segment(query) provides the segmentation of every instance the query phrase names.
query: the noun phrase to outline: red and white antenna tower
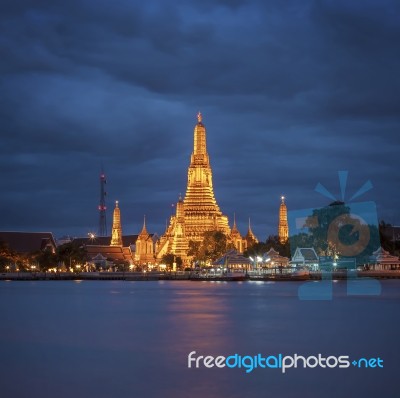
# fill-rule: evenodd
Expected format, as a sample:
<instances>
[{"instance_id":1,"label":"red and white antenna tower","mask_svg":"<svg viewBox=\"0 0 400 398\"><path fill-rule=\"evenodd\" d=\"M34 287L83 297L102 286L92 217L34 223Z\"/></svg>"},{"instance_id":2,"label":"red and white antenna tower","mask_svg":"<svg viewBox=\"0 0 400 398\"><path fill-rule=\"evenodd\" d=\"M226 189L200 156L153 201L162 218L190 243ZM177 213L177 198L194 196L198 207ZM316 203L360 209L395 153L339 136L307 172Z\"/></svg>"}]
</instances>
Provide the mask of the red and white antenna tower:
<instances>
[{"instance_id":1,"label":"red and white antenna tower","mask_svg":"<svg viewBox=\"0 0 400 398\"><path fill-rule=\"evenodd\" d=\"M99 221L98 236L107 236L107 231L106 210L106 203L105 199L106 195L107 194L105 189L106 181L106 177L102 166L100 177L100 202L98 207L99 213Z\"/></svg>"}]
</instances>

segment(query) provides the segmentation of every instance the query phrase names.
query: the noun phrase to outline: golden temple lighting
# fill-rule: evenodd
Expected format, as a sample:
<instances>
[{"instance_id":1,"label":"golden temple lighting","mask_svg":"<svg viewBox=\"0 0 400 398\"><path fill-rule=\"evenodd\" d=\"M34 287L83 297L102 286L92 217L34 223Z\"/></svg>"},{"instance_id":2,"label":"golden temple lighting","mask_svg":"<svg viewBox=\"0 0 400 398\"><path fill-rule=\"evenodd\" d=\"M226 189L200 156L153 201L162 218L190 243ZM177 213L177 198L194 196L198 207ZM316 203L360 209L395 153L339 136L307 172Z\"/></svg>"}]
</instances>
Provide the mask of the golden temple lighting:
<instances>
[{"instance_id":1,"label":"golden temple lighting","mask_svg":"<svg viewBox=\"0 0 400 398\"><path fill-rule=\"evenodd\" d=\"M279 212L279 216L278 235L280 243L284 243L288 240L289 234L288 222L287 215L287 208L285 202L285 198L282 194L281 199L281 203Z\"/></svg>"},{"instance_id":2,"label":"golden temple lighting","mask_svg":"<svg viewBox=\"0 0 400 398\"><path fill-rule=\"evenodd\" d=\"M198 111L197 118L197 123L194 128L194 139L193 148L188 169L188 173L186 193L184 199L180 197L176 206L176 213L172 215L168 226L164 234L160 239L157 257L160 259L164 254L171 253L182 258L185 262L188 258L187 254L189 241L194 241L201 242L205 232L218 230L229 236L231 232L228 222L228 217L222 213L217 203L214 195L212 179L212 171L207 150L206 139L206 129L202 121L202 114Z\"/></svg>"},{"instance_id":3,"label":"golden temple lighting","mask_svg":"<svg viewBox=\"0 0 400 398\"><path fill-rule=\"evenodd\" d=\"M121 217L118 199L115 204L115 208L113 214L113 222L112 233L111 246L122 246L122 232L121 221Z\"/></svg>"}]
</instances>

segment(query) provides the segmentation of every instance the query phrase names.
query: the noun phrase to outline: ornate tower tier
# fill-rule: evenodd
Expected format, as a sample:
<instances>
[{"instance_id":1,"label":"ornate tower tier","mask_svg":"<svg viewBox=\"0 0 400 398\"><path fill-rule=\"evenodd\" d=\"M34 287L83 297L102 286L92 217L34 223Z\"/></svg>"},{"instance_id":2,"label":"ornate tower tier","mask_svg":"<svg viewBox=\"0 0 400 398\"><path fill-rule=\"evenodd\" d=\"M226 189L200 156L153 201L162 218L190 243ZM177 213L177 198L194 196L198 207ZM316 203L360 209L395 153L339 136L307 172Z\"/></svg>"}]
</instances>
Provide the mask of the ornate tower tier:
<instances>
[{"instance_id":1,"label":"ornate tower tier","mask_svg":"<svg viewBox=\"0 0 400 398\"><path fill-rule=\"evenodd\" d=\"M138 264L146 264L153 263L155 259L156 255L156 244L157 236L153 234L149 234L146 227L146 218L144 215L143 225L142 229L137 238L135 248L135 262Z\"/></svg>"},{"instance_id":2,"label":"ornate tower tier","mask_svg":"<svg viewBox=\"0 0 400 398\"><path fill-rule=\"evenodd\" d=\"M185 263L189 263L190 258L187 254L190 241L201 242L203 240L205 232L218 230L230 237L230 229L227 216L223 215L216 201L214 194L212 180L212 172L207 151L206 140L206 130L200 112L197 116L198 121L194 129L194 145L190 160L190 164L188 170L188 180L186 192L184 199L180 197L176 207L176 214L171 216L169 224L165 232L159 240L157 256L159 261L164 254L171 253L182 258Z\"/></svg>"},{"instance_id":3,"label":"ornate tower tier","mask_svg":"<svg viewBox=\"0 0 400 398\"><path fill-rule=\"evenodd\" d=\"M116 201L115 208L113 214L113 222L112 233L111 246L122 246L122 234L121 219L120 210L118 205L118 201Z\"/></svg>"},{"instance_id":4,"label":"ornate tower tier","mask_svg":"<svg viewBox=\"0 0 400 398\"><path fill-rule=\"evenodd\" d=\"M256 243L258 243L258 239L257 238L254 234L251 228L251 222L249 217L249 220L248 229L247 233L245 237L247 243L247 247L250 247Z\"/></svg>"},{"instance_id":5,"label":"ornate tower tier","mask_svg":"<svg viewBox=\"0 0 400 398\"><path fill-rule=\"evenodd\" d=\"M278 234L279 240L281 243L285 243L288 239L289 233L288 229L287 208L285 202L285 198L283 195L281 198L281 203L279 213L279 217Z\"/></svg>"},{"instance_id":6,"label":"ornate tower tier","mask_svg":"<svg viewBox=\"0 0 400 398\"><path fill-rule=\"evenodd\" d=\"M185 226L185 235L188 240L199 241L203 239L204 232L212 230L219 230L227 235L231 234L227 216L223 215L217 203L214 195L212 179L212 172L207 151L206 140L206 130L202 120L202 116L200 111L197 116L198 122L194 129L194 146L188 170L188 180L185 198L183 202Z\"/></svg>"}]
</instances>

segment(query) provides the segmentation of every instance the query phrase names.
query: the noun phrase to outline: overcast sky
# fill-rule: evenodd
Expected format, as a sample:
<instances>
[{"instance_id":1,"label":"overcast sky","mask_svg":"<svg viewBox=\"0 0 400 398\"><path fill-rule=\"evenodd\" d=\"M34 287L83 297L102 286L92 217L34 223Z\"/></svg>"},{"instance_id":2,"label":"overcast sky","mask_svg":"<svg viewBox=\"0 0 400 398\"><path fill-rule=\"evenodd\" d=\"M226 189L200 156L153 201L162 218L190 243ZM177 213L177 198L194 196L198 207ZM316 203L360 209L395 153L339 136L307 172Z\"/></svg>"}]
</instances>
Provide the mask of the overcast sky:
<instances>
[{"instance_id":1,"label":"overcast sky","mask_svg":"<svg viewBox=\"0 0 400 398\"><path fill-rule=\"evenodd\" d=\"M95 1L82 0L12 1L2 0L0 7L0 54L1 208L0 230L52 231L56 237L67 234L81 236L98 229L99 176L102 163L107 177L108 228L111 226L114 200L120 201L124 235L139 233L145 213L149 231L162 234L172 205L185 190L197 111L201 110L206 128L216 199L232 224L234 211L240 231L245 235L249 216L256 236L261 240L277 232L278 213L281 194L286 195L288 208L292 210L324 205L332 201L313 190L319 182L340 200L338 170L349 170L346 201L369 179L374 188L354 201L376 201L379 219L400 225L400 182L398 166L400 141L400 3L395 0L355 1L344 0L316 1L221 0Z\"/></svg>"}]
</instances>

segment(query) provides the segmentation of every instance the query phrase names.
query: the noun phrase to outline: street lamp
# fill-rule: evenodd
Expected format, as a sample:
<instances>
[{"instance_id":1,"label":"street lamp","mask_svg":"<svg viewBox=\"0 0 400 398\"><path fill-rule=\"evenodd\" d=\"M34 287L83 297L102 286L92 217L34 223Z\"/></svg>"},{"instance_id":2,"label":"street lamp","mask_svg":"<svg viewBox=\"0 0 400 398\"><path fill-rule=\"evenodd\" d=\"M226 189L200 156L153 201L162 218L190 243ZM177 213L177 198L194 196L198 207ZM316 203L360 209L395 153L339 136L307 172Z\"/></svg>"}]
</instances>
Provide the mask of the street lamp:
<instances>
[{"instance_id":1,"label":"street lamp","mask_svg":"<svg viewBox=\"0 0 400 398\"><path fill-rule=\"evenodd\" d=\"M271 258L269 257L265 258L264 257L265 268L269 268L267 265L267 263L271 261ZM265 274L269 273L269 270L264 270L264 273L267 273Z\"/></svg>"},{"instance_id":2,"label":"street lamp","mask_svg":"<svg viewBox=\"0 0 400 398\"><path fill-rule=\"evenodd\" d=\"M257 266L258 274L260 274L260 268L259 264L261 263L262 265L262 257L258 256L257 257Z\"/></svg>"},{"instance_id":3,"label":"street lamp","mask_svg":"<svg viewBox=\"0 0 400 398\"><path fill-rule=\"evenodd\" d=\"M253 263L253 271L255 271L257 267L257 259L260 257L256 256L254 258L250 256L249 258Z\"/></svg>"}]
</instances>

